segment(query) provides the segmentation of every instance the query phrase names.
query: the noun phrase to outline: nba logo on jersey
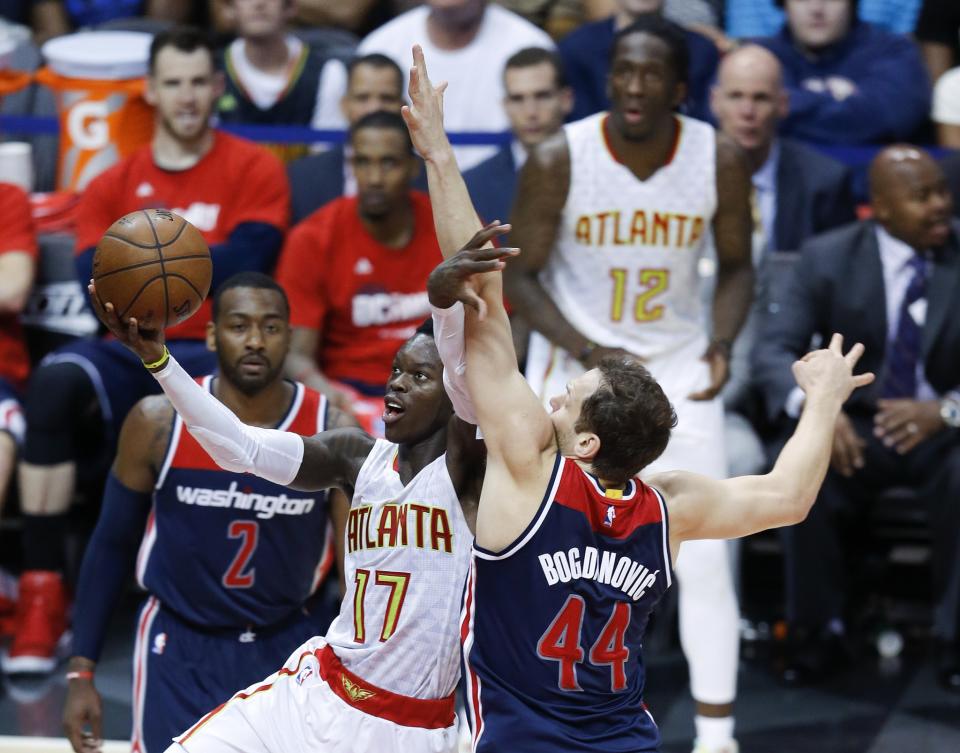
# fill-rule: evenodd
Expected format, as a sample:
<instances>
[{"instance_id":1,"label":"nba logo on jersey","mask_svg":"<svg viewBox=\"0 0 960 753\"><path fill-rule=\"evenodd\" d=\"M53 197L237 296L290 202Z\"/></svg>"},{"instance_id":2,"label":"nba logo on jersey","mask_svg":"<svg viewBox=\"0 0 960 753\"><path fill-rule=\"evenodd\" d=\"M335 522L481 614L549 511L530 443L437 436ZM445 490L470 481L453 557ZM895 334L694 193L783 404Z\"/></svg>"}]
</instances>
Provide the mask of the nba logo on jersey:
<instances>
[{"instance_id":1,"label":"nba logo on jersey","mask_svg":"<svg viewBox=\"0 0 960 753\"><path fill-rule=\"evenodd\" d=\"M162 655L165 649L167 638L166 633L162 632L157 634L154 638L153 646L151 650L153 654Z\"/></svg>"},{"instance_id":2,"label":"nba logo on jersey","mask_svg":"<svg viewBox=\"0 0 960 753\"><path fill-rule=\"evenodd\" d=\"M614 522L616 515L616 511L614 506L610 505L607 508L604 523L605 526L610 527L614 524Z\"/></svg>"},{"instance_id":3,"label":"nba logo on jersey","mask_svg":"<svg viewBox=\"0 0 960 753\"><path fill-rule=\"evenodd\" d=\"M314 674L314 669L312 665L307 665L298 673L295 679L297 684L301 685L309 678Z\"/></svg>"}]
</instances>

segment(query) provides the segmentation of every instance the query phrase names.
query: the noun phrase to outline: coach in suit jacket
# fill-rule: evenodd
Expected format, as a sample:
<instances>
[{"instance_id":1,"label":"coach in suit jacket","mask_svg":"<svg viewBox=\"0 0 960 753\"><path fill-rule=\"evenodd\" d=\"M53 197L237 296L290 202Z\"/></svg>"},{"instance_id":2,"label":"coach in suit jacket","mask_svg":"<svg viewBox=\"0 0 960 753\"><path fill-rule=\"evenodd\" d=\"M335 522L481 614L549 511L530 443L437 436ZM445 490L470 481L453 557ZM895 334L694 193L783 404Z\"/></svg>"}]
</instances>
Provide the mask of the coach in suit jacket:
<instances>
[{"instance_id":1,"label":"coach in suit jacket","mask_svg":"<svg viewBox=\"0 0 960 753\"><path fill-rule=\"evenodd\" d=\"M882 150L870 168L870 191L875 220L853 223L810 240L804 247L780 306L767 311L754 356L755 376L763 390L770 418L799 416L804 398L792 379L791 364L808 350L813 339L825 343L835 331L843 335L847 346L860 341L867 349L857 368L877 374L877 382L853 395L837 422L830 470L813 510L803 523L784 530L788 619L794 636L809 637L809 645L795 651L786 678L799 680L824 673L837 658L828 650L842 629L844 614L842 542L835 527L840 513L862 512L880 489L901 484L914 485L930 501L936 602L934 632L942 645L940 679L945 686L960 692L958 589L960 558L956 553L960 530L960 299L960 224L951 224L952 201L940 168L926 152L911 146L896 145Z\"/></svg>"}]
</instances>

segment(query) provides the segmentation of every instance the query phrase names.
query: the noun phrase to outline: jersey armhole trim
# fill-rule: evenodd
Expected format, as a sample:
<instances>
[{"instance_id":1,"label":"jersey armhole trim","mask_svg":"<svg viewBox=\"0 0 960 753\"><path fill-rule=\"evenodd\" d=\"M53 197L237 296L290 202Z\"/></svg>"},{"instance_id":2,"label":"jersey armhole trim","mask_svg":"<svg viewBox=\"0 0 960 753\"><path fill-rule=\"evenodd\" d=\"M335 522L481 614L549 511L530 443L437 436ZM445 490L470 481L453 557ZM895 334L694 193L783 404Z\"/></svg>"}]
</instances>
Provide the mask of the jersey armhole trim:
<instances>
[{"instance_id":1,"label":"jersey armhole trim","mask_svg":"<svg viewBox=\"0 0 960 753\"><path fill-rule=\"evenodd\" d=\"M554 465L548 485L536 514L521 534L510 544L498 553L482 548L474 541L474 552L477 557L487 560L501 560L510 557L522 548L534 535L538 531L551 507L561 479L565 465L565 458L557 451L555 458Z\"/></svg>"},{"instance_id":2,"label":"jersey armhole trim","mask_svg":"<svg viewBox=\"0 0 960 753\"><path fill-rule=\"evenodd\" d=\"M163 461L154 486L154 492L158 491L163 487L166 477L171 466L178 447L183 424L183 420L178 412L174 411L173 416L172 425Z\"/></svg>"},{"instance_id":3,"label":"jersey armhole trim","mask_svg":"<svg viewBox=\"0 0 960 753\"><path fill-rule=\"evenodd\" d=\"M662 521L661 529L662 533L663 563L664 562L667 581L667 588L672 587L672 572L673 568L669 545L669 527L667 507L663 494L657 488L647 485L654 493L660 506Z\"/></svg>"}]
</instances>

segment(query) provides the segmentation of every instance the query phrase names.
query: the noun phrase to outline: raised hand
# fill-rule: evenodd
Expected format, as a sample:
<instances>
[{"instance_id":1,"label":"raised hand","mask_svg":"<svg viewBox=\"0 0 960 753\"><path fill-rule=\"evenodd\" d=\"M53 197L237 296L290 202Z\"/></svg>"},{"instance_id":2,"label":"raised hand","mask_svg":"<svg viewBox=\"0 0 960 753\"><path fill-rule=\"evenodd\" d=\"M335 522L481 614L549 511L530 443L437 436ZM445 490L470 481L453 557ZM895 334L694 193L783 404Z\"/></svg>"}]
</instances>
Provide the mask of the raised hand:
<instances>
[{"instance_id":1,"label":"raised hand","mask_svg":"<svg viewBox=\"0 0 960 753\"><path fill-rule=\"evenodd\" d=\"M854 389L870 384L875 378L873 373L854 375L853 370L864 351L863 344L856 343L845 355L843 351L843 336L836 332L832 337L828 348L810 352L801 359L793 364L792 370L799 386L804 390L808 401L815 399L837 399L841 405L847 399Z\"/></svg>"},{"instance_id":2,"label":"raised hand","mask_svg":"<svg viewBox=\"0 0 960 753\"><path fill-rule=\"evenodd\" d=\"M131 317L125 322L121 321L114 308L113 304L108 301L101 301L97 294L94 282L91 280L88 287L91 304L98 317L114 336L124 345L139 356L144 363L154 363L163 357L165 345L165 340L163 330L144 330L139 327L136 319Z\"/></svg>"},{"instance_id":3,"label":"raised hand","mask_svg":"<svg viewBox=\"0 0 960 753\"><path fill-rule=\"evenodd\" d=\"M411 105L404 105L400 110L409 130L415 147L424 160L429 160L440 151L449 149L449 143L443 127L443 93L447 86L446 81L435 87L430 81L422 49L418 44L413 47L414 66L410 70L408 93Z\"/></svg>"},{"instance_id":4,"label":"raised hand","mask_svg":"<svg viewBox=\"0 0 960 753\"><path fill-rule=\"evenodd\" d=\"M520 249L510 248L485 247L494 238L510 231L510 225L502 225L495 221L487 225L479 231L454 255L446 260L433 270L428 279L427 289L431 304L438 308L448 308L459 301L477 311L480 319L486 317L486 304L477 292L474 281L476 275L502 270L506 263L506 259L518 255Z\"/></svg>"}]
</instances>

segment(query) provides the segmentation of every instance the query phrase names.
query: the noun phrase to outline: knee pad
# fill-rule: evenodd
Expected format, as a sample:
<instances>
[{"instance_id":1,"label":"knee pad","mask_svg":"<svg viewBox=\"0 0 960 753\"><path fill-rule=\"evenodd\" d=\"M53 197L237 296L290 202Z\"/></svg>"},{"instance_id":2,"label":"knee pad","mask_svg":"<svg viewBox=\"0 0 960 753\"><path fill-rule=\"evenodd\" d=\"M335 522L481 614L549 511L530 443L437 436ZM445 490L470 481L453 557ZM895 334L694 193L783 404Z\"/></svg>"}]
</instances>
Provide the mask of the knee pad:
<instances>
[{"instance_id":1,"label":"knee pad","mask_svg":"<svg viewBox=\"0 0 960 753\"><path fill-rule=\"evenodd\" d=\"M75 436L77 429L92 417L99 415L99 408L93 384L84 370L76 364L55 362L39 366L31 375L24 404L24 412L27 426L23 457L26 462L38 465L50 465L73 460L75 455Z\"/></svg>"}]
</instances>

